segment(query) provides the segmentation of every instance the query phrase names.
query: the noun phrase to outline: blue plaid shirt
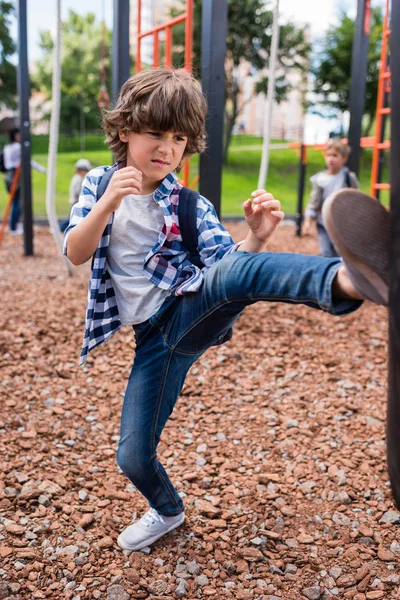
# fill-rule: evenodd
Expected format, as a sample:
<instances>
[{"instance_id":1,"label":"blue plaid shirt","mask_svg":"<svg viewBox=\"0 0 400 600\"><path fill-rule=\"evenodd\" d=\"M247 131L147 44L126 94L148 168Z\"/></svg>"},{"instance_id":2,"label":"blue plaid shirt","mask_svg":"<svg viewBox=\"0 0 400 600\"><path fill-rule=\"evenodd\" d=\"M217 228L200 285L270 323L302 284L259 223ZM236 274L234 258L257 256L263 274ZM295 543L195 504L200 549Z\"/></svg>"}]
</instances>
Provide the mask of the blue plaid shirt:
<instances>
[{"instance_id":1,"label":"blue plaid shirt","mask_svg":"<svg viewBox=\"0 0 400 600\"><path fill-rule=\"evenodd\" d=\"M144 275L155 285L177 296L199 290L203 281L203 273L226 254L236 251L238 246L220 223L213 206L208 200L200 196L197 205L197 220L198 246L201 259L205 266L201 270L188 260L188 253L183 244L179 226L178 212L179 194L182 187L174 174L170 173L163 181L154 193L154 200L161 207L164 218L164 225L155 246L149 250L144 262L143 269ZM106 260L114 216L112 212L93 258L87 300L85 330L79 365L83 363L92 349L112 336L121 326L115 295L110 276L106 267ZM90 171L83 182L79 202L72 207L69 225L65 232L64 247L64 254L67 253L68 233L87 216L97 201L97 188L104 173L112 167L102 166Z\"/></svg>"}]
</instances>

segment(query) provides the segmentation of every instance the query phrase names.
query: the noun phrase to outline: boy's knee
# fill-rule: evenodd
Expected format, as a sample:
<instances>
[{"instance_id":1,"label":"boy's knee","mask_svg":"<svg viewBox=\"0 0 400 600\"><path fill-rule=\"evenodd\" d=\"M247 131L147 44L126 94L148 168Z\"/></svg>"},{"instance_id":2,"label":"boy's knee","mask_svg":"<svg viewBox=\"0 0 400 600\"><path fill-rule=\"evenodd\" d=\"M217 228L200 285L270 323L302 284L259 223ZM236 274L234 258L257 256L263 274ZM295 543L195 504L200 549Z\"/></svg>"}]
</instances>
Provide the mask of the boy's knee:
<instances>
[{"instance_id":1,"label":"boy's knee","mask_svg":"<svg viewBox=\"0 0 400 600\"><path fill-rule=\"evenodd\" d=\"M144 456L134 448L131 447L127 444L120 444L117 451L117 464L126 476L134 483L139 483L148 477L150 460Z\"/></svg>"}]
</instances>

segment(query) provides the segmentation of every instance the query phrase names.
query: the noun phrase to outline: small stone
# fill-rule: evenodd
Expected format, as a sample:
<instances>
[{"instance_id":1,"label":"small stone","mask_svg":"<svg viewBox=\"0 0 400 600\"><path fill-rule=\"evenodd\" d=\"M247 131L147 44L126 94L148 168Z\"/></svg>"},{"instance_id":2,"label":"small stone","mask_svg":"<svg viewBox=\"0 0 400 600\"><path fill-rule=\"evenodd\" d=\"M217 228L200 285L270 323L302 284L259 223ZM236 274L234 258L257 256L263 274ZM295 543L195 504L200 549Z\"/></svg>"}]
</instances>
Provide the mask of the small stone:
<instances>
[{"instance_id":1,"label":"small stone","mask_svg":"<svg viewBox=\"0 0 400 600\"><path fill-rule=\"evenodd\" d=\"M285 567L285 574L296 574L298 569L296 565L295 564L288 563Z\"/></svg>"},{"instance_id":2,"label":"small stone","mask_svg":"<svg viewBox=\"0 0 400 600\"><path fill-rule=\"evenodd\" d=\"M342 569L339 567L334 567L330 569L329 574L332 578L336 580L338 578L339 578L342 573Z\"/></svg>"},{"instance_id":3,"label":"small stone","mask_svg":"<svg viewBox=\"0 0 400 600\"><path fill-rule=\"evenodd\" d=\"M241 548L238 550L238 554L244 559L251 562L255 562L264 559L264 556L258 549L254 548Z\"/></svg>"},{"instance_id":4,"label":"small stone","mask_svg":"<svg viewBox=\"0 0 400 600\"><path fill-rule=\"evenodd\" d=\"M285 425L286 429L295 428L299 426L299 421L295 419L289 419L286 423Z\"/></svg>"},{"instance_id":5,"label":"small stone","mask_svg":"<svg viewBox=\"0 0 400 600\"><path fill-rule=\"evenodd\" d=\"M0 600L2 600L8 597L10 593L10 587L8 583L4 582L0 582Z\"/></svg>"},{"instance_id":6,"label":"small stone","mask_svg":"<svg viewBox=\"0 0 400 600\"><path fill-rule=\"evenodd\" d=\"M152 594L156 595L157 596L167 594L170 592L170 587L169 587L167 582L163 580L157 580L155 581L150 583L148 587L148 591Z\"/></svg>"},{"instance_id":7,"label":"small stone","mask_svg":"<svg viewBox=\"0 0 400 600\"><path fill-rule=\"evenodd\" d=\"M154 561L154 565L157 566L162 567L164 564L164 560L160 558L156 558Z\"/></svg>"},{"instance_id":8,"label":"small stone","mask_svg":"<svg viewBox=\"0 0 400 600\"><path fill-rule=\"evenodd\" d=\"M344 574L337 578L336 582L337 586L347 588L355 585L356 584L356 580L354 576L348 574Z\"/></svg>"},{"instance_id":9,"label":"small stone","mask_svg":"<svg viewBox=\"0 0 400 600\"><path fill-rule=\"evenodd\" d=\"M90 513L86 513L80 520L78 525L84 529L88 527L93 523L95 519L94 515Z\"/></svg>"},{"instance_id":10,"label":"small stone","mask_svg":"<svg viewBox=\"0 0 400 600\"><path fill-rule=\"evenodd\" d=\"M185 588L187 584L187 582L183 579L182 578L179 582L179 584L175 591L175 594L180 597L184 597L186 595L186 591Z\"/></svg>"},{"instance_id":11,"label":"small stone","mask_svg":"<svg viewBox=\"0 0 400 600\"><path fill-rule=\"evenodd\" d=\"M259 537L256 537L250 540L252 544L254 544L256 546L260 546L265 544L265 541L263 540Z\"/></svg>"},{"instance_id":12,"label":"small stone","mask_svg":"<svg viewBox=\"0 0 400 600\"><path fill-rule=\"evenodd\" d=\"M390 545L390 550L395 553L399 553L400 551L400 544L397 542L392 542L391 547Z\"/></svg>"},{"instance_id":13,"label":"small stone","mask_svg":"<svg viewBox=\"0 0 400 600\"><path fill-rule=\"evenodd\" d=\"M48 496L47 495L41 494L38 499L38 503L46 507L50 505L50 500Z\"/></svg>"},{"instance_id":14,"label":"small stone","mask_svg":"<svg viewBox=\"0 0 400 600\"><path fill-rule=\"evenodd\" d=\"M270 564L269 569L272 575L273 574L280 575L284 575L284 574L280 568L279 568L275 565L271 565Z\"/></svg>"},{"instance_id":15,"label":"small stone","mask_svg":"<svg viewBox=\"0 0 400 600\"><path fill-rule=\"evenodd\" d=\"M82 489L78 491L78 496L81 501L83 501L87 500L88 496L88 494L86 490Z\"/></svg>"},{"instance_id":16,"label":"small stone","mask_svg":"<svg viewBox=\"0 0 400 600\"><path fill-rule=\"evenodd\" d=\"M199 566L197 562L194 559L193 561L186 563L186 568L188 572L192 575L199 575L201 571Z\"/></svg>"},{"instance_id":17,"label":"small stone","mask_svg":"<svg viewBox=\"0 0 400 600\"><path fill-rule=\"evenodd\" d=\"M9 533L13 534L14 535L22 535L25 531L25 529L21 526L15 523L10 523L5 526L5 530Z\"/></svg>"},{"instance_id":18,"label":"small stone","mask_svg":"<svg viewBox=\"0 0 400 600\"><path fill-rule=\"evenodd\" d=\"M18 500L25 500L37 498L41 495L42 491L39 489L37 485L33 484L27 484L22 487L22 488L19 495Z\"/></svg>"},{"instance_id":19,"label":"small stone","mask_svg":"<svg viewBox=\"0 0 400 600\"><path fill-rule=\"evenodd\" d=\"M389 562L395 560L395 555L387 549L379 546L378 551L378 558L383 561Z\"/></svg>"},{"instance_id":20,"label":"small stone","mask_svg":"<svg viewBox=\"0 0 400 600\"><path fill-rule=\"evenodd\" d=\"M202 587L208 585L209 581L208 577L205 575L199 575L196 580L198 585Z\"/></svg>"},{"instance_id":21,"label":"small stone","mask_svg":"<svg viewBox=\"0 0 400 600\"><path fill-rule=\"evenodd\" d=\"M65 590L74 589L76 588L76 582L74 581L69 582L65 587Z\"/></svg>"},{"instance_id":22,"label":"small stone","mask_svg":"<svg viewBox=\"0 0 400 600\"><path fill-rule=\"evenodd\" d=\"M78 546L74 545L68 545L70 546L66 546L63 548L57 548L56 550L56 554L59 555L65 555L70 554L74 556L78 555L79 554L79 550Z\"/></svg>"},{"instance_id":23,"label":"small stone","mask_svg":"<svg viewBox=\"0 0 400 600\"><path fill-rule=\"evenodd\" d=\"M386 523L399 524L400 522L400 513L396 511L386 511L382 516L379 521L381 523Z\"/></svg>"},{"instance_id":24,"label":"small stone","mask_svg":"<svg viewBox=\"0 0 400 600\"><path fill-rule=\"evenodd\" d=\"M98 547L102 549L110 548L114 546L114 542L112 538L109 536L107 536L98 541Z\"/></svg>"},{"instance_id":25,"label":"small stone","mask_svg":"<svg viewBox=\"0 0 400 600\"><path fill-rule=\"evenodd\" d=\"M177 565L174 571L174 574L178 580L179 578L183 579L187 579L190 578L190 574L187 569L187 566L184 564L177 564Z\"/></svg>"},{"instance_id":26,"label":"small stone","mask_svg":"<svg viewBox=\"0 0 400 600\"><path fill-rule=\"evenodd\" d=\"M391 586L399 586L400 584L400 575L396 574L392 574L384 578L383 582Z\"/></svg>"},{"instance_id":27,"label":"small stone","mask_svg":"<svg viewBox=\"0 0 400 600\"><path fill-rule=\"evenodd\" d=\"M113 584L107 588L107 600L128 600L130 599L130 595L121 585L117 584Z\"/></svg>"},{"instance_id":28,"label":"small stone","mask_svg":"<svg viewBox=\"0 0 400 600\"><path fill-rule=\"evenodd\" d=\"M307 588L302 589L302 594L308 598L308 600L319 600L321 596L321 593L319 585L314 585L314 586Z\"/></svg>"},{"instance_id":29,"label":"small stone","mask_svg":"<svg viewBox=\"0 0 400 600\"><path fill-rule=\"evenodd\" d=\"M198 453L203 453L207 451L208 447L206 443L204 443L197 446L196 451Z\"/></svg>"},{"instance_id":30,"label":"small stone","mask_svg":"<svg viewBox=\"0 0 400 600\"><path fill-rule=\"evenodd\" d=\"M335 511L332 517L332 520L335 524L349 526L351 523L351 519L344 514L337 511Z\"/></svg>"},{"instance_id":31,"label":"small stone","mask_svg":"<svg viewBox=\"0 0 400 600\"><path fill-rule=\"evenodd\" d=\"M366 596L367 600L379 600L380 598L384 598L384 592L381 590L378 590L374 591L370 591L366 593Z\"/></svg>"},{"instance_id":32,"label":"small stone","mask_svg":"<svg viewBox=\"0 0 400 600\"><path fill-rule=\"evenodd\" d=\"M135 584L139 583L140 579L140 575L138 571L137 570L132 568L129 568L125 570L125 576L128 581L134 584Z\"/></svg>"}]
</instances>

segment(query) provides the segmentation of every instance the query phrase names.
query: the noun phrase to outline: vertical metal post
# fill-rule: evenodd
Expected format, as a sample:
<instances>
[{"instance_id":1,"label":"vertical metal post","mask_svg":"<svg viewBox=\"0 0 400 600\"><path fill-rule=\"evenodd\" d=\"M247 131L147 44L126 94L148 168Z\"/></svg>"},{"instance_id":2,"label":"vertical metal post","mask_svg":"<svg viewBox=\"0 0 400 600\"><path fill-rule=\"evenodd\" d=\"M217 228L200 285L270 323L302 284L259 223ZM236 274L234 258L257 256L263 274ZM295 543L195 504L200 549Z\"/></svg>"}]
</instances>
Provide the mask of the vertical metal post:
<instances>
[{"instance_id":1,"label":"vertical metal post","mask_svg":"<svg viewBox=\"0 0 400 600\"><path fill-rule=\"evenodd\" d=\"M400 46L397 36L392 33L391 38L392 106L391 121L391 204L390 208L391 220L390 257L390 271L389 318L389 374L387 424L387 444L388 466L393 495L396 505L400 510L400 371L399 367L400 357L400 171L399 167L400 155ZM392 18L391 29L393 33L400 30L400 2L392 2Z\"/></svg>"},{"instance_id":2,"label":"vertical metal post","mask_svg":"<svg viewBox=\"0 0 400 600\"><path fill-rule=\"evenodd\" d=\"M112 95L113 103L115 103L122 85L130 77L130 55L129 32L129 16L130 12L129 7L129 1L125 0L114 0L113 38L112 47Z\"/></svg>"},{"instance_id":3,"label":"vertical metal post","mask_svg":"<svg viewBox=\"0 0 400 600\"><path fill-rule=\"evenodd\" d=\"M208 103L207 134L208 146L205 152L200 155L200 193L206 197L214 204L217 213L220 217L221 206L222 163L223 151L224 112L225 94L225 65L228 0L202 0L202 35L201 74L202 88Z\"/></svg>"},{"instance_id":4,"label":"vertical metal post","mask_svg":"<svg viewBox=\"0 0 400 600\"><path fill-rule=\"evenodd\" d=\"M27 256L33 256L33 227L32 204L31 167L31 148L29 108L30 84L28 66L27 43L27 5L26 0L18 0L18 58L17 81L20 123L21 149L22 176L21 179L21 191L23 203L24 247L24 254Z\"/></svg>"},{"instance_id":5,"label":"vertical metal post","mask_svg":"<svg viewBox=\"0 0 400 600\"><path fill-rule=\"evenodd\" d=\"M269 151L271 134L271 130L273 107L275 96L275 89L276 69L279 41L279 0L276 0L273 19L273 30L271 40L271 44L268 74L268 89L265 110L263 134L263 143L262 156L259 174L258 185L258 189L264 189L267 181L269 165Z\"/></svg>"},{"instance_id":6,"label":"vertical metal post","mask_svg":"<svg viewBox=\"0 0 400 600\"><path fill-rule=\"evenodd\" d=\"M305 184L305 180L307 161L307 153L305 144L302 144L300 150L299 174L298 185L298 198L297 202L296 225L296 235L301 238L301 234L303 215L303 203Z\"/></svg>"},{"instance_id":7,"label":"vertical metal post","mask_svg":"<svg viewBox=\"0 0 400 600\"><path fill-rule=\"evenodd\" d=\"M353 46L351 74L350 109L349 144L352 150L348 163L349 168L357 174L359 173L360 155L361 155L360 142L362 134L362 122L365 106L366 78L368 59L369 31L369 0L358 0L358 8L353 41Z\"/></svg>"}]
</instances>

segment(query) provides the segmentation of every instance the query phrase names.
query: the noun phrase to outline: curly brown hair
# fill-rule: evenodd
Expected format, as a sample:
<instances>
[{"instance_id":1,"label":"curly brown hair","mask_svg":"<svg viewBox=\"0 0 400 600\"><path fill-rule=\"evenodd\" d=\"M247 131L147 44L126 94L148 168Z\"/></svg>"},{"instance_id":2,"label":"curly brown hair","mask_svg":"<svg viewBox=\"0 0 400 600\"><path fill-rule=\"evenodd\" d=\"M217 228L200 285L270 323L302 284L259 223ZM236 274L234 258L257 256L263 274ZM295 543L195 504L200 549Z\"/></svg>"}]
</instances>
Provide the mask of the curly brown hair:
<instances>
[{"instance_id":1,"label":"curly brown hair","mask_svg":"<svg viewBox=\"0 0 400 600\"><path fill-rule=\"evenodd\" d=\"M108 146L113 153L117 161L125 161L127 156L127 143L120 140L119 131L126 133L130 131L138 133L147 128L162 132L173 131L184 133L188 138L183 158L202 152L205 148L205 122L207 111L207 104L198 83L191 74L181 69L177 70L156 68L150 70L142 71L128 79L122 86L115 107L108 111L104 110L102 120Z\"/></svg>"}]
</instances>

